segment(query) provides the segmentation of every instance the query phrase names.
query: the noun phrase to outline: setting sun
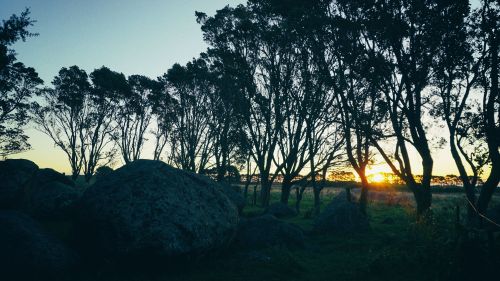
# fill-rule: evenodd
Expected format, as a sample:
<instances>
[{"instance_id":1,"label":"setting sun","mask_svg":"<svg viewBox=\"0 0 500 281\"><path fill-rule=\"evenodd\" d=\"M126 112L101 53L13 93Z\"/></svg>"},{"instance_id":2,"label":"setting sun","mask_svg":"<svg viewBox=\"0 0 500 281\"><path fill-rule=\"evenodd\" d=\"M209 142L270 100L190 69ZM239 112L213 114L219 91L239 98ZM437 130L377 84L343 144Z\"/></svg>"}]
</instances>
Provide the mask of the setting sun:
<instances>
[{"instance_id":1,"label":"setting sun","mask_svg":"<svg viewBox=\"0 0 500 281\"><path fill-rule=\"evenodd\" d=\"M371 182L380 183L385 181L385 177L382 174L378 173L377 174L373 174L371 177Z\"/></svg>"},{"instance_id":2,"label":"setting sun","mask_svg":"<svg viewBox=\"0 0 500 281\"><path fill-rule=\"evenodd\" d=\"M366 172L368 182L373 183L379 183L390 182L390 177L388 176L390 172L390 168L384 165L374 165L367 167Z\"/></svg>"}]
</instances>

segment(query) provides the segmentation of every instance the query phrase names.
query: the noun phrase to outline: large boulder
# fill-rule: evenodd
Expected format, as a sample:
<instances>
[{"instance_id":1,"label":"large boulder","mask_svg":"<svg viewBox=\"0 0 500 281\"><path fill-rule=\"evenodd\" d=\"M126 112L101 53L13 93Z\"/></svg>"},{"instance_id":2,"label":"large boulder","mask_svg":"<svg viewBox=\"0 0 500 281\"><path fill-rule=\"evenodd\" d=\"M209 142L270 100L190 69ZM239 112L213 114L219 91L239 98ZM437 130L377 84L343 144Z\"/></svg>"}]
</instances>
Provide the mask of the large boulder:
<instances>
[{"instance_id":1,"label":"large boulder","mask_svg":"<svg viewBox=\"0 0 500 281\"><path fill-rule=\"evenodd\" d=\"M93 185L87 189L80 200L74 233L76 241L85 249L109 261L120 262L131 262L135 261L145 263L167 260L180 260L199 257L225 246L232 240L239 220L237 209L221 191L219 185L204 177L174 168L160 161L146 160L138 160L122 167L102 177Z\"/></svg>"},{"instance_id":2,"label":"large boulder","mask_svg":"<svg viewBox=\"0 0 500 281\"><path fill-rule=\"evenodd\" d=\"M59 241L45 232L37 223L27 216L21 213L13 211L0 211L0 269L2 280L60 280L72 272L76 267L78 263L78 256Z\"/></svg>"},{"instance_id":3,"label":"large boulder","mask_svg":"<svg viewBox=\"0 0 500 281\"><path fill-rule=\"evenodd\" d=\"M64 175L59 173L52 169L40 169L33 178L26 188L25 195L25 207L31 215L37 218L54 220L61 219L66 219L72 216L74 209L76 200L80 197L80 193L74 186L74 182Z\"/></svg>"},{"instance_id":4,"label":"large boulder","mask_svg":"<svg viewBox=\"0 0 500 281\"><path fill-rule=\"evenodd\" d=\"M29 160L21 159L8 159L4 161L0 161L0 209L6 209L17 208L21 204L24 193L24 189L25 187L38 170L38 166Z\"/></svg>"},{"instance_id":5,"label":"large boulder","mask_svg":"<svg viewBox=\"0 0 500 281\"><path fill-rule=\"evenodd\" d=\"M297 211L286 204L279 202L270 205L264 210L264 214L266 214L274 216L278 218L286 218L293 217L297 215Z\"/></svg>"},{"instance_id":6,"label":"large boulder","mask_svg":"<svg viewBox=\"0 0 500 281\"><path fill-rule=\"evenodd\" d=\"M318 232L355 232L369 230L369 222L367 217L359 210L359 205L349 200L347 200L348 196L345 192L341 192L329 203L315 221L313 231Z\"/></svg>"},{"instance_id":7,"label":"large boulder","mask_svg":"<svg viewBox=\"0 0 500 281\"><path fill-rule=\"evenodd\" d=\"M303 247L305 238L303 231L298 226L278 220L276 217L269 215L265 215L257 217L241 220L235 240L233 245L238 248L250 250L272 246L283 245L289 247Z\"/></svg>"}]
</instances>

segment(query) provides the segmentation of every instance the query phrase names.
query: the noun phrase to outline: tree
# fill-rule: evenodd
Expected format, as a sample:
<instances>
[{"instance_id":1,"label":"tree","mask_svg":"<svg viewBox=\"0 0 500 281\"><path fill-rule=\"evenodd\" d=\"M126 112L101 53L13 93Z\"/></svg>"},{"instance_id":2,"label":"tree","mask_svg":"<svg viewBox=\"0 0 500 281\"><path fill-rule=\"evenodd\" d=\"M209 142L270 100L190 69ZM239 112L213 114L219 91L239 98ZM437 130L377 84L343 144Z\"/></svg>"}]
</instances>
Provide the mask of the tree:
<instances>
[{"instance_id":1,"label":"tree","mask_svg":"<svg viewBox=\"0 0 500 281\"><path fill-rule=\"evenodd\" d=\"M41 101L33 104L33 120L39 129L53 140L55 145L66 154L72 170L72 178L76 179L79 174L83 172L87 183L94 174L96 168L110 164L114 158L115 152L112 135L115 129L113 125L113 117L115 112L116 80L120 81L120 75L104 67L95 70L90 74L91 84L85 71L76 66L72 66L68 68L62 68L52 82L53 88L45 89L40 93Z\"/></svg>"},{"instance_id":2,"label":"tree","mask_svg":"<svg viewBox=\"0 0 500 281\"><path fill-rule=\"evenodd\" d=\"M245 162L246 155L248 152L248 140L241 123L239 99L242 87L239 82L238 75L238 58L229 53L219 50L210 50L206 53L202 54L202 58L206 61L210 68L210 79L215 91L209 95L207 107L209 117L209 127L211 140L213 148L213 160L217 174L215 178L218 182L223 181L230 176L229 169L235 165L239 165Z\"/></svg>"},{"instance_id":3,"label":"tree","mask_svg":"<svg viewBox=\"0 0 500 281\"><path fill-rule=\"evenodd\" d=\"M395 0L369 1L356 2L338 1L342 6L349 7L346 11L357 16L360 27L359 39L370 57L376 59L377 64L372 66L376 71L372 72L380 83L379 89L383 94L390 121L391 130L385 139L392 139L396 145L391 156L380 144L378 140L370 140L390 167L406 184L414 194L417 204L417 214L422 215L430 208L432 199L430 188L433 166L433 162L427 129L425 105L429 103L428 91L435 60L443 43L444 35L457 27L463 19L451 16L468 6L466 1L414 1L410 2ZM423 174L422 180L418 181L413 172L414 166L410 157L410 147L414 149L421 158Z\"/></svg>"},{"instance_id":4,"label":"tree","mask_svg":"<svg viewBox=\"0 0 500 281\"><path fill-rule=\"evenodd\" d=\"M27 67L22 63L16 61L16 53L9 47L19 40L25 41L28 38L36 35L28 31L28 27L32 26L34 22L29 16L30 12L27 8L20 16L12 15L8 20L4 20L0 28L0 156L4 157L8 155L21 152L30 148L28 141L28 137L24 132L23 128L28 122L28 113L30 102L30 98L37 92L38 88L43 82L38 76L37 72L33 68Z\"/></svg>"},{"instance_id":5,"label":"tree","mask_svg":"<svg viewBox=\"0 0 500 281\"><path fill-rule=\"evenodd\" d=\"M157 81L151 79L147 77L139 75L133 75L128 78L127 83L123 82L120 86L123 90L119 90L120 95L117 100L117 108L116 121L118 130L114 136L116 142L121 152L123 159L126 164L136 160L140 159L143 146L147 140L146 137L147 130L151 123L153 115L153 103L161 90L161 84Z\"/></svg>"},{"instance_id":6,"label":"tree","mask_svg":"<svg viewBox=\"0 0 500 281\"><path fill-rule=\"evenodd\" d=\"M332 32L336 32L334 48L331 52L332 56L328 65L337 67L333 70L335 75L333 84L341 113L341 122L345 138L347 159L361 181L361 191L359 200L361 212L366 213L366 209L369 186L366 170L369 164L373 161L372 142L380 140L380 133L386 121L385 103L377 86L378 81L372 78L373 74L370 68L371 64L375 63L359 44L359 40L355 35L358 29L354 20L349 25L344 22L332 21Z\"/></svg>"},{"instance_id":7,"label":"tree","mask_svg":"<svg viewBox=\"0 0 500 281\"><path fill-rule=\"evenodd\" d=\"M83 163L83 172L87 182L91 179L97 167L109 165L114 159L116 152L113 142L113 133L115 129L113 122L114 119L116 99L120 94L117 92L121 91L126 84L126 80L123 74L112 71L108 68L104 66L95 70L89 75L93 86L88 99L88 107L89 111L85 120L81 136L82 142L84 144L82 153Z\"/></svg>"},{"instance_id":8,"label":"tree","mask_svg":"<svg viewBox=\"0 0 500 281\"><path fill-rule=\"evenodd\" d=\"M161 82L163 78L161 77L157 79L160 83L161 89L158 91L153 91L149 98L151 102L152 110L151 114L153 115L155 125L151 132L154 137L154 145L153 160L160 160L165 148L169 142L176 118L175 109L178 106L176 100L170 95L164 82ZM170 157L166 161L170 163Z\"/></svg>"},{"instance_id":9,"label":"tree","mask_svg":"<svg viewBox=\"0 0 500 281\"><path fill-rule=\"evenodd\" d=\"M279 140L279 132L282 128L285 119L282 106L292 81L291 76L293 66L289 64L293 54L293 45L290 40L290 29L283 25L283 18L272 9L266 1L249 1L246 6L240 5L235 8L226 7L218 11L214 17L208 17L202 13L197 13L198 19L201 24L205 39L211 48L225 51L231 53L238 59L241 84L243 90L240 98L241 120L249 140L250 153L259 171L261 182L261 193L260 198L261 204L265 206L269 205L271 185L283 166L281 162L276 168L275 155ZM271 176L271 169L275 170Z\"/></svg>"},{"instance_id":10,"label":"tree","mask_svg":"<svg viewBox=\"0 0 500 281\"><path fill-rule=\"evenodd\" d=\"M304 139L304 153L299 155L304 156L304 164L309 164L309 172L305 177L311 184L314 196L314 214L318 215L320 211L321 197L321 192L325 186L327 173L333 166L337 165L342 156L341 152L344 146L344 135L339 125L339 108L336 98L336 93L331 85L330 77L323 72L324 63L324 54L319 50L325 50L320 46L324 42L319 42L319 38L324 38L321 28L322 24L318 19L318 15L322 14L325 7L320 4L315 5L307 2L299 2L303 5L307 5L307 9L302 9L309 12L304 15L300 14L302 22L296 27L301 40L297 40L297 47L300 51L298 55L298 72L297 83L302 94L292 94L292 100L300 101L299 106L292 110L291 114L287 116L287 120L297 112L302 115ZM297 212L299 209L299 205L305 185L297 192Z\"/></svg>"},{"instance_id":11,"label":"tree","mask_svg":"<svg viewBox=\"0 0 500 281\"><path fill-rule=\"evenodd\" d=\"M213 92L213 86L210 81L208 67L204 61L200 59L195 59L184 67L176 64L163 76L162 80L167 86L169 92L176 101L177 105L174 110L176 116L173 120L173 132L170 143L172 150L172 159L174 164L180 168L186 170L199 173L203 172L206 168L212 151L212 143L210 142L208 109L209 97Z\"/></svg>"},{"instance_id":12,"label":"tree","mask_svg":"<svg viewBox=\"0 0 500 281\"><path fill-rule=\"evenodd\" d=\"M476 199L476 186L483 169L488 162L488 150L486 146L484 131L481 126L482 118L480 113L481 109L476 106L479 102L473 95L473 91L479 87L479 83L482 75L483 65L487 56L486 45L477 31L476 14L469 14L469 10L461 9L462 14L456 12L455 16L464 19L468 16L467 21L458 21L461 26L445 34L444 43L440 49L432 81L436 89L435 93L439 100L432 113L444 120L449 132L449 145L451 153L457 167L468 201L469 219L474 217L474 211ZM470 177L467 170L473 172Z\"/></svg>"},{"instance_id":13,"label":"tree","mask_svg":"<svg viewBox=\"0 0 500 281\"><path fill-rule=\"evenodd\" d=\"M497 1L484 0L480 8L474 13L474 18L478 20L479 44L485 44L487 49L486 51L487 55L484 63L482 67L482 74L479 84L482 91L482 102L480 114L486 142L491 163L491 169L486 180L483 185L478 199L476 205L479 213L484 214L487 209L492 196L500 181L500 102L499 73L500 63L499 58L500 46L500 3Z\"/></svg>"},{"instance_id":14,"label":"tree","mask_svg":"<svg viewBox=\"0 0 500 281\"><path fill-rule=\"evenodd\" d=\"M446 43L441 50L436 73L436 92L440 98L440 105L436 111L445 121L450 134L449 144L451 152L459 172L469 204L469 218L477 218L476 209L481 215L486 212L493 193L500 181L500 132L499 67L500 7L500 3L493 1L482 1L481 6L472 12L465 23L458 25L461 29L456 29L447 33L444 39ZM475 188L483 168L490 163L491 168L477 198ZM469 13L464 7L462 14L454 14L461 19ZM480 95L475 97L474 90L480 90ZM472 171L472 176L468 175L466 166Z\"/></svg>"},{"instance_id":15,"label":"tree","mask_svg":"<svg viewBox=\"0 0 500 281\"><path fill-rule=\"evenodd\" d=\"M329 142L331 149L327 156L325 165L322 169L322 182L326 181L327 172L334 159L343 156L338 153L339 148L345 148L347 159L362 181L362 189L360 197L360 208L364 212L366 208L368 185L366 174L366 167L371 162L370 141L369 136L380 122L378 106L379 95L372 83L373 81L365 78L368 65L368 59L363 47L359 42L359 30L357 26L357 15L348 11L348 7L340 3L328 1L330 5L323 7L316 12L315 19L321 23L313 25L315 30L307 33L315 35L309 36L313 59L317 69L315 76L323 80L331 96L330 102L319 100L319 104L329 104L329 111L330 117L326 123L335 124L331 137L335 140ZM321 190L316 183L316 176L312 178L313 190ZM315 200L319 201L319 194L315 191ZM313 121L312 131L317 130Z\"/></svg>"},{"instance_id":16,"label":"tree","mask_svg":"<svg viewBox=\"0 0 500 281\"><path fill-rule=\"evenodd\" d=\"M75 180L81 172L83 161L83 154L86 149L86 145L84 137L87 129L86 125L90 108L89 99L91 87L87 73L76 66L72 66L68 68L62 68L52 82L54 89L46 89L39 94L43 101L42 105L36 103L33 108L33 121L37 125L38 129L50 137L56 146L62 150L66 155L70 164L71 168L72 179Z\"/></svg>"}]
</instances>

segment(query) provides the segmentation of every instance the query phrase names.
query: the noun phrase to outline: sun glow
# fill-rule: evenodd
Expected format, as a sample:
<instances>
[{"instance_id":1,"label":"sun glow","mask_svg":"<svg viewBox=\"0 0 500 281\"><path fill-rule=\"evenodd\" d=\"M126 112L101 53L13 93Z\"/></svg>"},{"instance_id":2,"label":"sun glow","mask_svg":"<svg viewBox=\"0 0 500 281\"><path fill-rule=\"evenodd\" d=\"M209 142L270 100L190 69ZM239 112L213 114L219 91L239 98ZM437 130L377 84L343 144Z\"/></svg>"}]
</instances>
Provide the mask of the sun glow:
<instances>
[{"instance_id":1,"label":"sun glow","mask_svg":"<svg viewBox=\"0 0 500 281\"><path fill-rule=\"evenodd\" d=\"M370 181L376 183L380 183L385 181L385 179L384 175L380 174L381 173L377 173L372 175L371 174Z\"/></svg>"},{"instance_id":2,"label":"sun glow","mask_svg":"<svg viewBox=\"0 0 500 281\"><path fill-rule=\"evenodd\" d=\"M390 169L387 167L383 165L375 165L367 167L366 173L368 182L373 183L385 183L390 182L390 177L388 176L390 173Z\"/></svg>"}]
</instances>

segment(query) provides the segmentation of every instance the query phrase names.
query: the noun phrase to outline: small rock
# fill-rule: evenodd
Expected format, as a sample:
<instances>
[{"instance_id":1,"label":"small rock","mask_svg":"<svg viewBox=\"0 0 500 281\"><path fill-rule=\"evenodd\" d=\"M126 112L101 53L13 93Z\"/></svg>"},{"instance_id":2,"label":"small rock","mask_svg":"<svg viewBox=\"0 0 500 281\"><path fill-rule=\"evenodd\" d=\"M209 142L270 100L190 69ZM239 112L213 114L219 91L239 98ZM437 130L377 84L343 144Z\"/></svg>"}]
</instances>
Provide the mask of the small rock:
<instances>
[{"instance_id":1,"label":"small rock","mask_svg":"<svg viewBox=\"0 0 500 281\"><path fill-rule=\"evenodd\" d=\"M368 218L360 210L358 204L347 200L347 195L345 192L341 192L335 197L318 217L315 221L313 231L316 232L355 232L369 230L369 225Z\"/></svg>"}]
</instances>

